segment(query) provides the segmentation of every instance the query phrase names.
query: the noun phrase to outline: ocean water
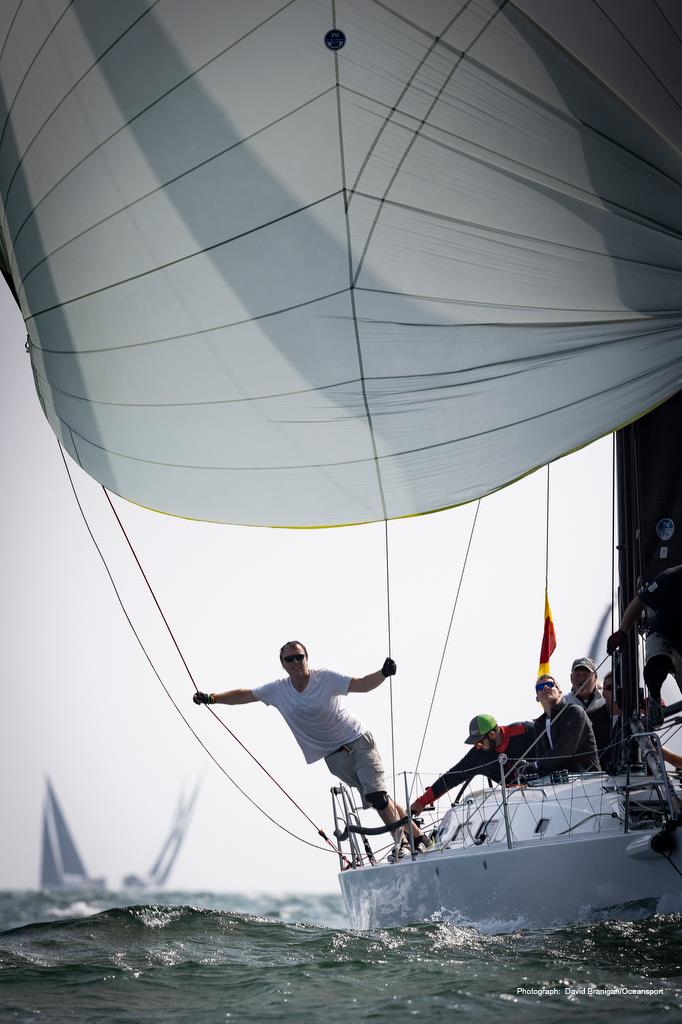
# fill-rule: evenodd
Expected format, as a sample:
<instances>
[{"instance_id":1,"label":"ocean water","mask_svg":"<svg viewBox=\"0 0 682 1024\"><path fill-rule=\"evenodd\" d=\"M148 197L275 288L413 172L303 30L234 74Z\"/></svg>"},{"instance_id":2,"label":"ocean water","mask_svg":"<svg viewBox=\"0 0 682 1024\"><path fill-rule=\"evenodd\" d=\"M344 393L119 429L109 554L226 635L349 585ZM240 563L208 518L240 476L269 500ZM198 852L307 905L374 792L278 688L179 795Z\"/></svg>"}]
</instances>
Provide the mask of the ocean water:
<instances>
[{"instance_id":1,"label":"ocean water","mask_svg":"<svg viewBox=\"0 0 682 1024\"><path fill-rule=\"evenodd\" d=\"M502 921L490 934L454 920L371 932L349 930L339 896L187 893L127 894L55 894L27 892L0 892L0 1021L56 1023L77 1021L113 1024L240 1022L395 1022L414 1018L440 1022L465 1018L478 1022L506 1020L602 1022L616 1012L620 1023L649 1020L653 1014L679 1019L682 1009L682 917L678 914L645 915L644 908L629 921L602 921L573 927L539 930L505 929Z\"/></svg>"}]
</instances>

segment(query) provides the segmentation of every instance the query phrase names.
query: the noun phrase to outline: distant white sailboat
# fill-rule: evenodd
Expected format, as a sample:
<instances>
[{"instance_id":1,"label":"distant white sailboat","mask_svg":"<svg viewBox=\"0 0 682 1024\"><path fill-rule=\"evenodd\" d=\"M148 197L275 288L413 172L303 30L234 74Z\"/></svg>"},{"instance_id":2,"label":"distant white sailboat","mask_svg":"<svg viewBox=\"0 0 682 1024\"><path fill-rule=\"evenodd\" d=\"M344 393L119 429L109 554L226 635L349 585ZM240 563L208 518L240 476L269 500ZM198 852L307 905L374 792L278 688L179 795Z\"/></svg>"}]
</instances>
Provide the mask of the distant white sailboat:
<instances>
[{"instance_id":1,"label":"distant white sailboat","mask_svg":"<svg viewBox=\"0 0 682 1024\"><path fill-rule=\"evenodd\" d=\"M64 890L105 889L105 879L89 877L71 834L49 778L46 781L46 794L43 817L41 884L42 889Z\"/></svg>"},{"instance_id":2,"label":"distant white sailboat","mask_svg":"<svg viewBox=\"0 0 682 1024\"><path fill-rule=\"evenodd\" d=\"M198 782L188 799L184 799L184 792L180 797L170 830L152 867L147 875L141 876L130 874L124 877L123 886L127 888L159 888L166 883L174 865L185 837L191 819L199 788Z\"/></svg>"}]
</instances>

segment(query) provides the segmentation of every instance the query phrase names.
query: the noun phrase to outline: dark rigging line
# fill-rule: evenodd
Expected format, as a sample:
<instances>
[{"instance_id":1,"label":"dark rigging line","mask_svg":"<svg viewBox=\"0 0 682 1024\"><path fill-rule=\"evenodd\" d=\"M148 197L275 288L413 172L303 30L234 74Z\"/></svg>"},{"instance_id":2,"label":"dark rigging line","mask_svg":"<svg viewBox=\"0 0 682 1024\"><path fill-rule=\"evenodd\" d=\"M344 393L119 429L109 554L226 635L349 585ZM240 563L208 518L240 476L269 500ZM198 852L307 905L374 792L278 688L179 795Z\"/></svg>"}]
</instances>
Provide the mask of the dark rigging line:
<instances>
[{"instance_id":1,"label":"dark rigging line","mask_svg":"<svg viewBox=\"0 0 682 1024\"><path fill-rule=\"evenodd\" d=\"M215 765L221 772L249 802L273 824L289 835L293 838L315 849L321 850L324 852L338 852L326 837L324 837L329 845L325 847L315 844L292 832L272 817L239 786L226 770L218 761L193 728L175 701L162 679L143 643L142 639L136 629L128 612L115 582L104 555L93 533L78 495L61 444L57 441L59 450L75 500L84 523L94 546L102 562L122 611L148 663L167 696L180 716L184 723ZM196 685L186 664L181 652L178 647L178 652L194 684L196 690ZM246 747L231 732L225 725L227 730L237 741L250 754ZM306 815L304 811L299 807L301 811L312 825L317 828L310 818ZM214 716L223 726L224 722L215 713ZM169 630L165 617L159 606L159 610ZM109 498L107 491L103 488L105 495ZM157 604L156 599L152 590L152 596ZM140 565L140 569L144 577L144 572ZM323 835L319 829L318 834ZM119 519L119 525L123 528ZM268 774L266 769L262 769Z\"/></svg>"},{"instance_id":2,"label":"dark rigging line","mask_svg":"<svg viewBox=\"0 0 682 1024\"><path fill-rule=\"evenodd\" d=\"M102 489L146 584L190 679L197 693L198 687L176 640L172 630L162 610L147 576L133 547L131 542L106 488L102 484ZM319 834L331 847L337 853L339 852L324 833L309 816L297 802L274 777L228 726L222 718L216 714L212 707L207 706L209 711L217 721L242 748L299 811Z\"/></svg>"}]
</instances>

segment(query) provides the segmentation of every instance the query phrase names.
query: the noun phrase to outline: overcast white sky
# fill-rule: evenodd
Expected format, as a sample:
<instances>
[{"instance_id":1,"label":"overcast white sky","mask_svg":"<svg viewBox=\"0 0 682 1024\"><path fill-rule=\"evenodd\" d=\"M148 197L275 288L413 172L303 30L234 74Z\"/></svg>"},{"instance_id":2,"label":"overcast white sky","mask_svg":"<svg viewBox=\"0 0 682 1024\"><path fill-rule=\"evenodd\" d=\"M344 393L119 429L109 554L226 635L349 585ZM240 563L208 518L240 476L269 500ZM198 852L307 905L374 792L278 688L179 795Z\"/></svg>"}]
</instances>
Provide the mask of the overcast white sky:
<instances>
[{"instance_id":1,"label":"overcast white sky","mask_svg":"<svg viewBox=\"0 0 682 1024\"><path fill-rule=\"evenodd\" d=\"M303 845L275 828L256 810L256 803L298 835L318 844L315 831L203 708L192 705L193 688L149 598L100 488L70 463L75 484L136 626L168 689L218 761L249 795L246 800L211 762L163 692L131 632L79 514L54 437L36 399L21 316L3 284L0 295L2 408L2 604L4 676L0 700L0 820L3 832L0 888L38 886L44 777L50 775L89 872L118 887L123 874L148 870L163 840L181 789L203 779L192 826L170 882L175 889L335 891L337 857ZM277 652L283 641L296 637L307 644L313 665L358 675L377 669L388 652L383 524L334 530L284 531L192 523L153 513L118 500L116 504L200 689L253 685L280 676ZM424 786L461 756L468 723L473 714L490 711L502 722L531 717L543 618L546 472L542 471L483 501L422 760ZM393 654L400 670L393 684L397 770L414 769L474 513L470 507L389 524ZM551 665L567 690L570 662L585 652L611 595L611 439L605 439L551 467L550 594L559 643ZM315 821L331 832L330 776L323 762L308 767L283 721L273 709L257 704L218 712ZM375 734L389 772L391 743L388 684L371 694L351 696L352 708Z\"/></svg>"}]
</instances>

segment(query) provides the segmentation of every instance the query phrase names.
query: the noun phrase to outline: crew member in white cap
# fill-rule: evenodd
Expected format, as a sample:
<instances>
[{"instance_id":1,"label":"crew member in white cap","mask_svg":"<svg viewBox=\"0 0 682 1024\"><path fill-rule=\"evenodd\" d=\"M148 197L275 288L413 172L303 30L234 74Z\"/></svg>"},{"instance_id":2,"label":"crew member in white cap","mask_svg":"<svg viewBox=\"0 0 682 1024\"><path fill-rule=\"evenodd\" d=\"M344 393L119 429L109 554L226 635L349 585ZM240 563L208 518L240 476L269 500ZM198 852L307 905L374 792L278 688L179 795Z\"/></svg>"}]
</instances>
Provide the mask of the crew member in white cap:
<instances>
[{"instance_id":1,"label":"crew member in white cap","mask_svg":"<svg viewBox=\"0 0 682 1024\"><path fill-rule=\"evenodd\" d=\"M611 741L611 715L605 699L598 689L597 666L593 659L588 657L575 659L572 665L571 676L572 691L563 698L567 704L577 704L585 710L592 725L598 750L602 763L609 757L606 753Z\"/></svg>"}]
</instances>

